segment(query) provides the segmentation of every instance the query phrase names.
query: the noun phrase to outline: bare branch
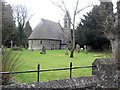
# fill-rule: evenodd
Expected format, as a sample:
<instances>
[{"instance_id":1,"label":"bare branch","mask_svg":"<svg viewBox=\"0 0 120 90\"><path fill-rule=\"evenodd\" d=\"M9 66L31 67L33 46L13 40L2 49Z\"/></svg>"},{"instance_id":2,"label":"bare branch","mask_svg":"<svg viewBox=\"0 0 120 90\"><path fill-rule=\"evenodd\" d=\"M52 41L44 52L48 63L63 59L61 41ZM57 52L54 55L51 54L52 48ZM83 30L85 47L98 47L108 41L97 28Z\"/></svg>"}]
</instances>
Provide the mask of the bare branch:
<instances>
[{"instance_id":1,"label":"bare branch","mask_svg":"<svg viewBox=\"0 0 120 90\"><path fill-rule=\"evenodd\" d=\"M60 6L57 1L57 3L55 3L51 0L50 0L52 4L58 7L64 12L65 12L67 11L63 9L61 4Z\"/></svg>"},{"instance_id":2,"label":"bare branch","mask_svg":"<svg viewBox=\"0 0 120 90\"><path fill-rule=\"evenodd\" d=\"M93 4L91 5L89 5L83 8L78 10L76 13L77 14L89 7L95 6Z\"/></svg>"},{"instance_id":3,"label":"bare branch","mask_svg":"<svg viewBox=\"0 0 120 90\"><path fill-rule=\"evenodd\" d=\"M66 12L68 12L68 11L65 4L63 0L62 1L62 2Z\"/></svg>"},{"instance_id":4,"label":"bare branch","mask_svg":"<svg viewBox=\"0 0 120 90\"><path fill-rule=\"evenodd\" d=\"M77 0L76 7L74 13L75 16L76 14L79 2L79 0Z\"/></svg>"}]
</instances>

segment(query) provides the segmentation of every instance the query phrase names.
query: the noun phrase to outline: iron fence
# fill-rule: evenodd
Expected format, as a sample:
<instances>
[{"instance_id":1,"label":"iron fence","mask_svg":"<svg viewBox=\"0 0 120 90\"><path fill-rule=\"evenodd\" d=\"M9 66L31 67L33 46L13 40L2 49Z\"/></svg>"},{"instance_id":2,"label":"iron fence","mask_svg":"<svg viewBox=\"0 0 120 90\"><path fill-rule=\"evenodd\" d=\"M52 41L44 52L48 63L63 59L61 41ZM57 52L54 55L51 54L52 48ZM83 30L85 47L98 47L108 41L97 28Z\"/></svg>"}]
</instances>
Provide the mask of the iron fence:
<instances>
[{"instance_id":1,"label":"iron fence","mask_svg":"<svg viewBox=\"0 0 120 90\"><path fill-rule=\"evenodd\" d=\"M40 76L40 72L54 71L65 70L70 70L70 78L72 78L72 69L77 69L84 68L88 68L97 67L95 66L91 66L77 67L72 67L72 62L70 62L70 67L68 68L64 68L56 69L52 69L40 70L40 64L38 64L37 69L37 70L26 71L12 72L0 72L0 74L12 74L25 73L37 72L37 82L39 82Z\"/></svg>"}]
</instances>

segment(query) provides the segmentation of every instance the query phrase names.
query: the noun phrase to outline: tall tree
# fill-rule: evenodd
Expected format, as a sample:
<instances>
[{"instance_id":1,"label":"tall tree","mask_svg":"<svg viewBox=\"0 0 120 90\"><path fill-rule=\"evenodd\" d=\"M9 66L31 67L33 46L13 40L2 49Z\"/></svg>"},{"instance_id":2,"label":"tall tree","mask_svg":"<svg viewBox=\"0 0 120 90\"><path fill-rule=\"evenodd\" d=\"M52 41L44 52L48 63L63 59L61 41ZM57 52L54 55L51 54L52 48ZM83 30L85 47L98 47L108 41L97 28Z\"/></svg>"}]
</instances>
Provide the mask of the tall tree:
<instances>
[{"instance_id":1,"label":"tall tree","mask_svg":"<svg viewBox=\"0 0 120 90\"><path fill-rule=\"evenodd\" d=\"M24 38L24 44L27 45L28 45L28 39L31 33L32 33L32 29L28 20L25 26L24 31L24 32L26 36L26 38Z\"/></svg>"},{"instance_id":2,"label":"tall tree","mask_svg":"<svg viewBox=\"0 0 120 90\"><path fill-rule=\"evenodd\" d=\"M109 40L104 36L103 29L104 29L102 23L101 25L102 21L102 17L99 13L99 11L100 7L98 6L94 6L94 7L91 12L87 13L87 15L84 15L84 19L81 19L81 21L79 25L76 30L76 42L80 44L81 45L88 45L92 47L92 49L101 50L103 50L109 47Z\"/></svg>"},{"instance_id":3,"label":"tall tree","mask_svg":"<svg viewBox=\"0 0 120 90\"><path fill-rule=\"evenodd\" d=\"M28 20L25 26L24 31L27 36L27 39L29 37L32 32L32 29L29 22Z\"/></svg>"},{"instance_id":4,"label":"tall tree","mask_svg":"<svg viewBox=\"0 0 120 90\"><path fill-rule=\"evenodd\" d=\"M104 27L104 33L106 37L110 40L112 47L113 56L113 60L115 60L119 63L118 66L119 70L120 68L120 47L119 49L120 43L120 27L119 29L120 25L120 0L118 0L117 5L117 13L114 13L113 10L113 6L112 2L101 2L101 8L100 13L101 15L105 14L105 17L104 17L102 22L104 23L102 23Z\"/></svg>"},{"instance_id":5,"label":"tall tree","mask_svg":"<svg viewBox=\"0 0 120 90\"><path fill-rule=\"evenodd\" d=\"M73 56L75 48L75 29L76 15L78 14L85 9L92 6L93 5L89 5L81 9L78 9L79 1L80 0L76 0L76 2L73 13L73 17L71 22L72 26L72 35L73 39L72 37L72 42L73 48L72 46L70 57L73 58ZM69 14L68 11L69 13L68 9L65 4L64 0L60 0L61 2L60 3L56 2L58 3L52 2L52 3L58 7L65 13L66 13L68 18L71 19Z\"/></svg>"},{"instance_id":6,"label":"tall tree","mask_svg":"<svg viewBox=\"0 0 120 90\"><path fill-rule=\"evenodd\" d=\"M2 2L2 43L3 45L7 45L7 47L12 39L12 35L14 34L15 28L15 21L13 19L13 11L10 5L5 3L6 2Z\"/></svg>"},{"instance_id":7,"label":"tall tree","mask_svg":"<svg viewBox=\"0 0 120 90\"><path fill-rule=\"evenodd\" d=\"M0 2L0 48L2 45L2 0Z\"/></svg>"},{"instance_id":8,"label":"tall tree","mask_svg":"<svg viewBox=\"0 0 120 90\"><path fill-rule=\"evenodd\" d=\"M15 37L19 38L18 39L18 43L20 47L23 43L24 45L24 38L26 37L24 31L25 24L28 19L28 12L26 7L21 5L16 5L18 6L14 7L14 16L16 20L18 26L17 27L17 32Z\"/></svg>"}]
</instances>

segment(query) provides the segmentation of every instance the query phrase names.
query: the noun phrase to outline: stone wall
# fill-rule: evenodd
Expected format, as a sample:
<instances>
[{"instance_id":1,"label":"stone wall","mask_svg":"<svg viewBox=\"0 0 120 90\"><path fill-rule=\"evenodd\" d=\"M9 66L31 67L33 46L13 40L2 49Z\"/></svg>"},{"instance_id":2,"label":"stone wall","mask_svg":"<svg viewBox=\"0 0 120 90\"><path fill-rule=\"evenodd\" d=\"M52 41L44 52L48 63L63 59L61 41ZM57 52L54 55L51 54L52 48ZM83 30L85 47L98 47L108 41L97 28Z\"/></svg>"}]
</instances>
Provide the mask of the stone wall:
<instances>
[{"instance_id":1,"label":"stone wall","mask_svg":"<svg viewBox=\"0 0 120 90\"><path fill-rule=\"evenodd\" d=\"M99 90L101 90L101 88L110 88L108 89L113 90L114 87L114 90L118 90L117 89L120 84L120 71L117 70L117 65L115 61L112 60L114 59L106 59L101 58L101 59L99 58L94 61L92 65L95 66L92 69L92 74L94 75L87 77L79 77L68 79L56 80L40 82L41 83L31 83L19 84L15 84L4 86L2 87L6 89L7 88L11 88L8 90L12 90L14 88L24 88L22 89L29 88L34 88L34 90L39 89L37 88L42 88L46 89L44 88L57 89L61 89L65 88L69 90L70 89L78 89L82 88L89 90L94 90L99 88Z\"/></svg>"},{"instance_id":2,"label":"stone wall","mask_svg":"<svg viewBox=\"0 0 120 90\"><path fill-rule=\"evenodd\" d=\"M43 46L45 46L47 50L58 49L60 49L60 42L62 41L54 40L29 40L29 48L27 49L32 50L30 49L37 50L41 50Z\"/></svg>"},{"instance_id":3,"label":"stone wall","mask_svg":"<svg viewBox=\"0 0 120 90\"><path fill-rule=\"evenodd\" d=\"M64 88L68 89L72 88L70 89L82 88L86 88L91 89L96 88L97 85L96 84L98 80L97 79L95 76L91 76L89 77L79 77L68 79L56 80L48 81L37 83L33 83L19 84L15 84L11 85L3 86L3 88L9 88L11 90L14 88L17 88L15 89L20 88L24 88L22 89L27 88L44 88L59 89L63 89Z\"/></svg>"},{"instance_id":4,"label":"stone wall","mask_svg":"<svg viewBox=\"0 0 120 90\"><path fill-rule=\"evenodd\" d=\"M109 59L105 58L107 59L103 58L105 59L100 58L102 59L97 59L93 62L93 66L97 66L95 67L93 67L92 70L92 74L96 76L100 82L99 81L98 86L102 87L103 88L118 88L118 73L116 61L114 61L113 59Z\"/></svg>"}]
</instances>

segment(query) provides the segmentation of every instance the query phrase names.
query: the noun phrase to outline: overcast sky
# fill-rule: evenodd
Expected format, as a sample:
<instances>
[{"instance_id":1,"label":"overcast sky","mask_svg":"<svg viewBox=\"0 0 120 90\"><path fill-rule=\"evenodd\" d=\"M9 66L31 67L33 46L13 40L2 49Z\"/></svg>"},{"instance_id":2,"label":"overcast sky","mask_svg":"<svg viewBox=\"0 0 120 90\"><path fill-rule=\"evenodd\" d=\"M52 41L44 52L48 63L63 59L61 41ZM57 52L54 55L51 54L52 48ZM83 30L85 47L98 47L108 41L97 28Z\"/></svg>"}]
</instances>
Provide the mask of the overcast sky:
<instances>
[{"instance_id":1,"label":"overcast sky","mask_svg":"<svg viewBox=\"0 0 120 90\"><path fill-rule=\"evenodd\" d=\"M4 0L9 4L11 4L11 6L19 4L23 4L24 5L28 8L29 12L29 13L33 15L31 19L30 20L30 24L33 29L34 29L37 24L39 23L41 18L47 19L53 21L58 22L60 20L61 25L63 25L63 21L64 13L61 9L56 6L52 4L50 0ZM90 3L94 3L99 4L99 0L79 0L79 5L78 9L84 8L86 6L92 4ZM75 1L77 0L64 0L67 8L69 11L72 19L73 11L75 9L73 9L75 5ZM85 14L87 12L88 12L93 8L91 7L89 8L88 8L83 11L78 15L77 14L76 21L76 26L77 24L78 22L79 24L80 19L84 13ZM114 9L116 6L116 1L118 0L112 0L112 1L114 4ZM55 2L58 0L51 0Z\"/></svg>"}]
</instances>

